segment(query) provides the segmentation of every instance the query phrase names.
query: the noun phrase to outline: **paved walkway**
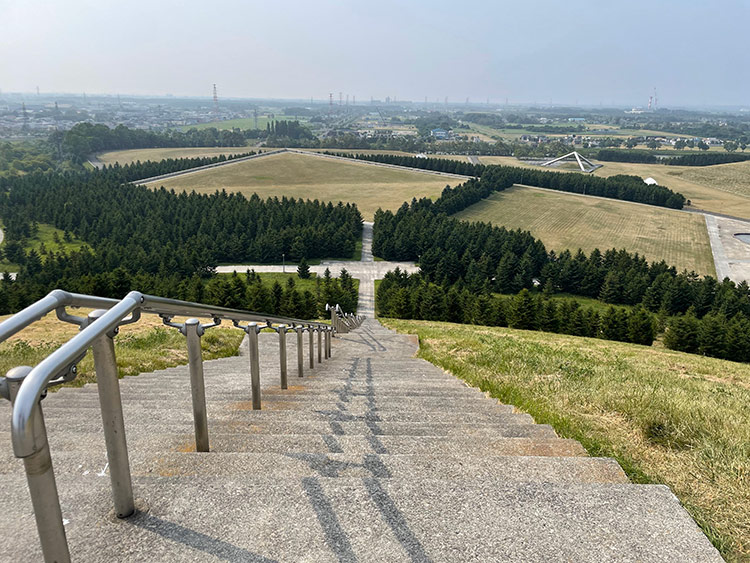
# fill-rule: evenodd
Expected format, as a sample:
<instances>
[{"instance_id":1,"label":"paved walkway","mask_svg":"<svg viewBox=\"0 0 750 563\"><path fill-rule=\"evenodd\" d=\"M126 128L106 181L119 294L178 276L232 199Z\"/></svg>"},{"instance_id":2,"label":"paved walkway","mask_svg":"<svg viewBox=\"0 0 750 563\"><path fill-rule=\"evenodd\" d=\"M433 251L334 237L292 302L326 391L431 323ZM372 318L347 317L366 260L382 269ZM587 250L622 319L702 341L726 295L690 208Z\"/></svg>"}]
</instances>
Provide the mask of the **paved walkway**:
<instances>
[{"instance_id":1,"label":"paved walkway","mask_svg":"<svg viewBox=\"0 0 750 563\"><path fill-rule=\"evenodd\" d=\"M727 277L736 282L750 281L750 245L736 237L737 234L750 234L750 221L745 221L704 213L716 270L717 277L720 281Z\"/></svg>"}]
</instances>

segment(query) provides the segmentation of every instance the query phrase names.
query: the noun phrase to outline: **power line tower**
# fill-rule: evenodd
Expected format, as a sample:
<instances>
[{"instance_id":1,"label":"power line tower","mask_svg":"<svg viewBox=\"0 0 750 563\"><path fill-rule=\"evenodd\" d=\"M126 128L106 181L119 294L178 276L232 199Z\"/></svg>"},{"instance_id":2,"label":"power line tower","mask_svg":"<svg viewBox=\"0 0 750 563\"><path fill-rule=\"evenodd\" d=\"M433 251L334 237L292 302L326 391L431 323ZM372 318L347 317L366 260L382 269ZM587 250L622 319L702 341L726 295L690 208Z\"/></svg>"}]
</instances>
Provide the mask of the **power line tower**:
<instances>
[{"instance_id":1,"label":"power line tower","mask_svg":"<svg viewBox=\"0 0 750 563\"><path fill-rule=\"evenodd\" d=\"M333 111L333 93L329 93L329 109L328 113L329 117L330 117Z\"/></svg>"},{"instance_id":2,"label":"power line tower","mask_svg":"<svg viewBox=\"0 0 750 563\"><path fill-rule=\"evenodd\" d=\"M218 107L218 100L217 89L216 84L213 84L213 95L214 113L218 113L219 108Z\"/></svg>"}]
</instances>

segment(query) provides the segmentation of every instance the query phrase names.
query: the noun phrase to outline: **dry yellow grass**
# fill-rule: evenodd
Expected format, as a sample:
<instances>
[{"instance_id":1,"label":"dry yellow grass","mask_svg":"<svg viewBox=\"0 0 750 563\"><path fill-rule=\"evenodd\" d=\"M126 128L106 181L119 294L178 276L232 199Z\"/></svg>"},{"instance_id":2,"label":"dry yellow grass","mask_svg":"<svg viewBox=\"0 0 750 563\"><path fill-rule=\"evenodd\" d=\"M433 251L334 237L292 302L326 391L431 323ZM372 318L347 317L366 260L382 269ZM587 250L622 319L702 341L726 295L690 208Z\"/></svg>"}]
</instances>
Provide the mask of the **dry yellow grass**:
<instances>
[{"instance_id":1,"label":"dry yellow grass","mask_svg":"<svg viewBox=\"0 0 750 563\"><path fill-rule=\"evenodd\" d=\"M149 161L160 161L164 159L171 158L175 159L182 158L213 157L223 155L244 154L252 151L256 153L259 149L255 147L184 147L182 148L158 148L111 151L99 154L98 159L105 164L113 164L117 162L122 165L132 163L139 160L142 162Z\"/></svg>"},{"instance_id":2,"label":"dry yellow grass","mask_svg":"<svg viewBox=\"0 0 750 563\"><path fill-rule=\"evenodd\" d=\"M183 175L148 184L153 187L209 193L222 189L242 193L247 196L257 193L260 197L283 196L336 202L340 201L356 203L366 220L371 220L378 208L395 210L406 201L416 198L426 197L437 198L447 184L454 185L462 181L432 174L404 169L393 169L361 162L330 159L292 153L283 153L262 158Z\"/></svg>"},{"instance_id":3,"label":"dry yellow grass","mask_svg":"<svg viewBox=\"0 0 750 563\"><path fill-rule=\"evenodd\" d=\"M489 222L512 229L520 228L529 231L543 242L547 248L557 251L567 249L574 251L581 247L587 253L594 249L624 248L631 252L638 252L650 261L665 260L668 264L703 274L716 275L704 217L701 215L607 199L521 187L515 187L497 193L457 214L457 219Z\"/></svg>"},{"instance_id":4,"label":"dry yellow grass","mask_svg":"<svg viewBox=\"0 0 750 563\"><path fill-rule=\"evenodd\" d=\"M164 327L159 317L152 315L143 315L138 323L123 326L115 339L115 345L120 375L132 375L187 363L187 353L185 339L176 329ZM35 365L78 333L78 326L59 321L52 313L0 344L0 375L5 374L10 368L22 365ZM242 331L222 326L207 331L201 342L205 360L235 355L243 336ZM71 385L78 386L95 380L92 355L88 354L79 364L78 377ZM69 309L71 313L78 316L86 316L88 309ZM2 315L0 322L10 317ZM179 322L185 319L175 318Z\"/></svg>"},{"instance_id":5,"label":"dry yellow grass","mask_svg":"<svg viewBox=\"0 0 750 563\"><path fill-rule=\"evenodd\" d=\"M704 167L670 166L655 164L646 164L607 162L600 162L604 166L593 172L595 176L607 177L619 174L637 175L643 178L652 177L660 184L681 193L692 202L693 207L712 212L727 214L739 217L750 218L750 161ZM538 166L527 164L512 157L481 156L480 161L484 164L495 164L538 169Z\"/></svg>"}]
</instances>

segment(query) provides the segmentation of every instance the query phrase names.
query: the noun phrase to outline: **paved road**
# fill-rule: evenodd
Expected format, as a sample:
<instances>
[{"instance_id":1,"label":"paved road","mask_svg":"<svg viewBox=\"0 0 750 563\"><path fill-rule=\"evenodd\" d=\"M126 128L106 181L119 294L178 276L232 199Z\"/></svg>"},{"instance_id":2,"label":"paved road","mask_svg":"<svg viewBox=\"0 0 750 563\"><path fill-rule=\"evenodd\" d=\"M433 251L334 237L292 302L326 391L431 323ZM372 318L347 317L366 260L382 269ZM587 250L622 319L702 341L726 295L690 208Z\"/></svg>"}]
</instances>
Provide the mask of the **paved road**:
<instances>
[{"instance_id":1,"label":"paved road","mask_svg":"<svg viewBox=\"0 0 750 563\"><path fill-rule=\"evenodd\" d=\"M92 154L88 159L88 163L92 165L93 167L97 169L101 169L104 167L104 163L102 163L99 159L97 154Z\"/></svg>"},{"instance_id":2,"label":"paved road","mask_svg":"<svg viewBox=\"0 0 750 563\"><path fill-rule=\"evenodd\" d=\"M373 223L364 221L363 224L362 243L361 262L373 262L374 260L372 253Z\"/></svg>"},{"instance_id":3,"label":"paved road","mask_svg":"<svg viewBox=\"0 0 750 563\"><path fill-rule=\"evenodd\" d=\"M479 157L474 155L468 155L467 157L470 163L476 165L481 164Z\"/></svg>"}]
</instances>

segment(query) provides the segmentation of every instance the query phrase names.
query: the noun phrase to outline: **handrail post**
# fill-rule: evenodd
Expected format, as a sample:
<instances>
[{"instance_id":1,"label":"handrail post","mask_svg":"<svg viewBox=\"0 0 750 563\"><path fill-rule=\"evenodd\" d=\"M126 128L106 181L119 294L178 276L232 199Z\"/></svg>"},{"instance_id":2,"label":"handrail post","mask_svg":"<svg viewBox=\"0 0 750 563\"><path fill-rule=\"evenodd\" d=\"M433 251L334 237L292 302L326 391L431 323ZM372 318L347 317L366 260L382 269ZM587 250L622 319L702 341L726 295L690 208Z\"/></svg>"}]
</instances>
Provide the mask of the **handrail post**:
<instances>
[{"instance_id":1,"label":"handrail post","mask_svg":"<svg viewBox=\"0 0 750 563\"><path fill-rule=\"evenodd\" d=\"M255 322L250 322L245 329L248 335L249 345L249 352L251 367L251 382L252 404L253 410L261 410L261 396L260 375L259 356L258 337L261 327Z\"/></svg>"},{"instance_id":2,"label":"handrail post","mask_svg":"<svg viewBox=\"0 0 750 563\"><path fill-rule=\"evenodd\" d=\"M328 332L328 357L331 358L332 356L332 340L335 333L335 329L332 327Z\"/></svg>"},{"instance_id":3,"label":"handrail post","mask_svg":"<svg viewBox=\"0 0 750 563\"><path fill-rule=\"evenodd\" d=\"M125 431L114 344L114 337L118 329L110 333L103 334L93 342L92 347L100 406L107 453L115 512L118 518L125 518L133 514L135 510ZM90 313L88 317L89 325L107 312L100 309Z\"/></svg>"},{"instance_id":4,"label":"handrail post","mask_svg":"<svg viewBox=\"0 0 750 563\"><path fill-rule=\"evenodd\" d=\"M295 330L297 334L297 351L298 377L303 377L304 373L304 362L303 339L303 334L304 327L300 326L296 326Z\"/></svg>"},{"instance_id":5,"label":"handrail post","mask_svg":"<svg viewBox=\"0 0 750 563\"><path fill-rule=\"evenodd\" d=\"M42 550L45 562L70 563L70 556L52 463L40 398L34 410L30 421L35 443L38 447L32 455L23 458L26 476ZM13 403L20 386L32 368L28 366L19 366L8 371L5 381L8 394L7 398Z\"/></svg>"},{"instance_id":6,"label":"handrail post","mask_svg":"<svg viewBox=\"0 0 750 563\"><path fill-rule=\"evenodd\" d=\"M317 331L317 354L318 363L319 365L322 361L322 334L323 330L321 326L318 326Z\"/></svg>"},{"instance_id":7,"label":"handrail post","mask_svg":"<svg viewBox=\"0 0 750 563\"><path fill-rule=\"evenodd\" d=\"M286 340L287 325L282 324L278 326L280 358L280 371L281 389L288 389L287 359Z\"/></svg>"},{"instance_id":8,"label":"handrail post","mask_svg":"<svg viewBox=\"0 0 750 563\"><path fill-rule=\"evenodd\" d=\"M187 343L194 424L196 452L209 452L209 440L204 375L201 341L203 330L199 320L195 318L185 320L184 329Z\"/></svg>"},{"instance_id":9,"label":"handrail post","mask_svg":"<svg viewBox=\"0 0 750 563\"><path fill-rule=\"evenodd\" d=\"M325 359L329 359L330 357L329 348L330 328L326 328L324 331L324 355Z\"/></svg>"},{"instance_id":10,"label":"handrail post","mask_svg":"<svg viewBox=\"0 0 750 563\"><path fill-rule=\"evenodd\" d=\"M309 366L312 371L315 367L314 358L314 327L311 325L308 326L309 340Z\"/></svg>"}]
</instances>

